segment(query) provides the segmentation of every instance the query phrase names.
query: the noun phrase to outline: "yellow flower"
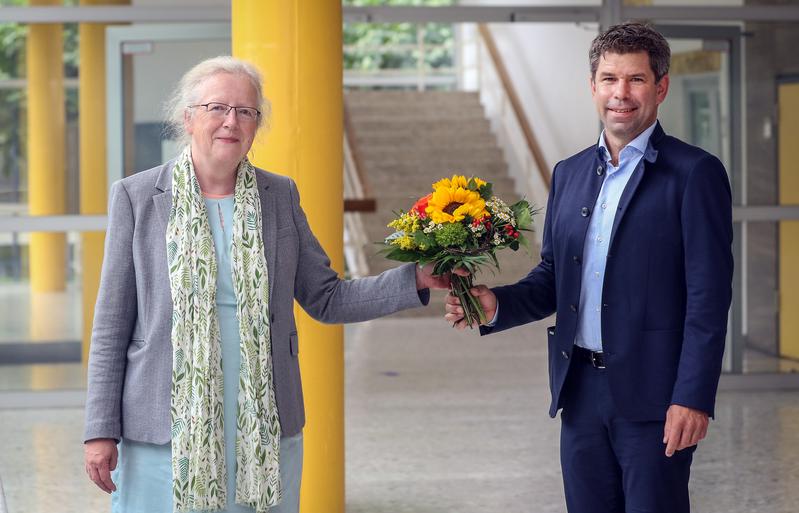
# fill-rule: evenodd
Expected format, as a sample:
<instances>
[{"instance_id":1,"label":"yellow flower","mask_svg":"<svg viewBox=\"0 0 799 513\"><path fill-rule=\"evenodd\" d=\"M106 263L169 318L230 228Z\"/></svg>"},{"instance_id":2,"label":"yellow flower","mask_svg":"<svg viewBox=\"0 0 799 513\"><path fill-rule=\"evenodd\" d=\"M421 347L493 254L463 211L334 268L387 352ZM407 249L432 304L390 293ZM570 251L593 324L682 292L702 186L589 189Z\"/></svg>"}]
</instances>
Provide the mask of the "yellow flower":
<instances>
[{"instance_id":1,"label":"yellow flower","mask_svg":"<svg viewBox=\"0 0 799 513\"><path fill-rule=\"evenodd\" d=\"M469 179L460 175L454 175L451 179L442 179L433 185L434 190L425 211L433 222L441 224L461 221L467 216L478 219L488 215L485 206L485 202L477 191L467 190ZM479 188L487 182L475 178Z\"/></svg>"},{"instance_id":2,"label":"yellow flower","mask_svg":"<svg viewBox=\"0 0 799 513\"><path fill-rule=\"evenodd\" d=\"M462 175L453 175L452 178L444 178L433 184L433 188L434 190L440 187L444 187L451 188L455 187L468 188L469 178ZM487 182L477 177L472 177L477 185L478 189L482 188Z\"/></svg>"},{"instance_id":3,"label":"yellow flower","mask_svg":"<svg viewBox=\"0 0 799 513\"><path fill-rule=\"evenodd\" d=\"M401 214L397 219L390 222L387 226L393 228L398 231L410 234L418 231L421 226L420 218L415 212L411 212Z\"/></svg>"},{"instance_id":4,"label":"yellow flower","mask_svg":"<svg viewBox=\"0 0 799 513\"><path fill-rule=\"evenodd\" d=\"M413 238L408 235L403 235L391 240L391 244L399 247L404 250L411 250L416 248Z\"/></svg>"}]
</instances>

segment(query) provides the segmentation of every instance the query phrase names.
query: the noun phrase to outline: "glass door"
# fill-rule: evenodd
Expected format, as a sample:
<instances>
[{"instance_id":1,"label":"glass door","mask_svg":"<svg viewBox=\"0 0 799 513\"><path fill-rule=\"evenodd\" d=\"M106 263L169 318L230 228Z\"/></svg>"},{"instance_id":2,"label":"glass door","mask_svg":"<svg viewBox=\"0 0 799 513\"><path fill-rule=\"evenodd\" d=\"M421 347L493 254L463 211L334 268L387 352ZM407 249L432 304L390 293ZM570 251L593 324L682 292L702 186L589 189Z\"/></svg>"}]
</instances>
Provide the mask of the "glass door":
<instances>
[{"instance_id":1,"label":"glass door","mask_svg":"<svg viewBox=\"0 0 799 513\"><path fill-rule=\"evenodd\" d=\"M165 103L182 75L201 60L220 55L230 55L230 24L183 24L154 24L111 27L107 29L106 38L107 71L108 161L109 184L123 177L155 166L175 156L179 149L165 131Z\"/></svg>"}]
</instances>

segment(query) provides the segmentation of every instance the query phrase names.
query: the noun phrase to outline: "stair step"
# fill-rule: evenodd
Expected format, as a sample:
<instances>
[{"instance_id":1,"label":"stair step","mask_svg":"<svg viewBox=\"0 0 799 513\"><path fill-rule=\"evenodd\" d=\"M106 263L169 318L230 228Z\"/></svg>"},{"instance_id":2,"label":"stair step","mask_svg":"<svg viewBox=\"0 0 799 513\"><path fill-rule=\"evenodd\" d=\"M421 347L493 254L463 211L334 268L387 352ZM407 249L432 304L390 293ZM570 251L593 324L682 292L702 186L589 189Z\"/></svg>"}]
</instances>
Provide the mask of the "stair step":
<instances>
[{"instance_id":1,"label":"stair step","mask_svg":"<svg viewBox=\"0 0 799 513\"><path fill-rule=\"evenodd\" d=\"M384 108L389 105L398 106L413 104L425 104L437 106L448 105L458 105L479 103L479 93L475 92L431 91L351 91L344 92L344 100L349 108L363 108L369 106L376 106L380 108Z\"/></svg>"},{"instance_id":2,"label":"stair step","mask_svg":"<svg viewBox=\"0 0 799 513\"><path fill-rule=\"evenodd\" d=\"M484 118L471 119L466 122L454 122L444 119L423 119L412 121L401 119L387 119L368 120L364 121L358 120L353 122L356 132L381 132L401 134L408 133L427 134L434 137L440 134L470 134L490 132L490 121Z\"/></svg>"}]
</instances>

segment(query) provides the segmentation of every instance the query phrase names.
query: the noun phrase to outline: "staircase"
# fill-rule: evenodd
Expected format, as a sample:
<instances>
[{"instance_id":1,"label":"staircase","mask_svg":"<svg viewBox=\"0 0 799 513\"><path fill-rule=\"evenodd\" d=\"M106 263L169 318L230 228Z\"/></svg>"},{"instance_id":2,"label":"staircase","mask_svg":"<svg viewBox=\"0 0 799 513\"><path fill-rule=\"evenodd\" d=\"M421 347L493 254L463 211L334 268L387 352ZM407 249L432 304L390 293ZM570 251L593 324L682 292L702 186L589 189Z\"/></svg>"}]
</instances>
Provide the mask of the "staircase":
<instances>
[{"instance_id":1,"label":"staircase","mask_svg":"<svg viewBox=\"0 0 799 513\"><path fill-rule=\"evenodd\" d=\"M392 231L386 226L394 217L394 212L409 209L418 198L430 192L432 182L455 173L479 177L493 184L494 193L510 204L518 200L501 151L486 119L477 93L433 91L423 92L401 91L350 91L344 95L354 134L354 145L360 155L363 176L368 183L377 203L377 212L361 214L368 241L380 242ZM529 234L532 246L529 253L522 249L516 252L508 249L498 252L502 274L492 275L488 269L478 276L478 282L495 285L514 282L524 276L539 260L539 248L532 242L533 236ZM377 254L380 245L365 248L370 275L400 265ZM433 293L430 307L403 312L398 316L443 316L442 293ZM543 229L543 214L535 217L536 229Z\"/></svg>"}]
</instances>

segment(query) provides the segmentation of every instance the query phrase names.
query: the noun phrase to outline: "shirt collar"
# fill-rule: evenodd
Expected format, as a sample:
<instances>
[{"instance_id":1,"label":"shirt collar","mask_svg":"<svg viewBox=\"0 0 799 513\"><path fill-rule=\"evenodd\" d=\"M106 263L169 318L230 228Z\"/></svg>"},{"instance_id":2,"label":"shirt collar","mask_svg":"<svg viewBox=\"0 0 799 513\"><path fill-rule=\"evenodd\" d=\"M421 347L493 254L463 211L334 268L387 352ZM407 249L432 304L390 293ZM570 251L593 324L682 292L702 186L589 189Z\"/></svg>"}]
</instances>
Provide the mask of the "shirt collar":
<instances>
[{"instance_id":1,"label":"shirt collar","mask_svg":"<svg viewBox=\"0 0 799 513\"><path fill-rule=\"evenodd\" d=\"M636 149L639 154L646 154L649 144L649 140L657 125L657 120L623 148L622 151L626 148L631 147ZM604 136L605 130L603 129L599 137L598 143L598 147L602 149L604 153L606 162L610 160L610 153L607 147Z\"/></svg>"}]
</instances>

